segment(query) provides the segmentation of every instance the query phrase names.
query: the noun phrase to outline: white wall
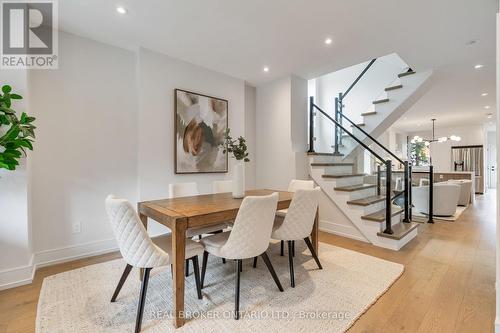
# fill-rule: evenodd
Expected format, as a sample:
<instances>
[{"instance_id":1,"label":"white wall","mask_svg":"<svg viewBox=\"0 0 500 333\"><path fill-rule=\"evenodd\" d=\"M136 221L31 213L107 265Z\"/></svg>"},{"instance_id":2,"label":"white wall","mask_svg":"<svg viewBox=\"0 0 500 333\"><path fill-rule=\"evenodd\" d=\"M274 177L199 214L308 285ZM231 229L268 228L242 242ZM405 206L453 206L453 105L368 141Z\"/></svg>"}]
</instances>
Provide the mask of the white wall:
<instances>
[{"instance_id":1,"label":"white wall","mask_svg":"<svg viewBox=\"0 0 500 333\"><path fill-rule=\"evenodd\" d=\"M377 99L391 83L397 79L397 74L401 73L407 66L401 58L396 54L392 54L378 58L363 77L349 93L344 101L345 106L343 113L355 123L361 123L363 118L361 114L368 111L371 106L373 101ZM345 92L352 83L368 64L367 62L356 65L322 76L310 81L315 81L315 84L310 84L310 90L314 88L315 94L315 103L334 118L335 105L334 101L338 94ZM332 150L333 140L333 124L323 116L318 113L316 126L317 146L316 151L323 152L328 152Z\"/></svg>"},{"instance_id":2,"label":"white wall","mask_svg":"<svg viewBox=\"0 0 500 333\"><path fill-rule=\"evenodd\" d=\"M496 205L496 281L495 285L496 289L496 307L495 330L496 333L500 333L500 262L500 208L499 210L500 203L499 196L497 196ZM500 101L500 14L497 13L496 22L496 100ZM496 129L497 133L500 133L500 103L497 103L496 118ZM497 148L500 147L500 135L497 135ZM497 171L497 191L500 187L500 183ZM497 154L497 168L500 164L499 162L500 154Z\"/></svg>"},{"instance_id":3,"label":"white wall","mask_svg":"<svg viewBox=\"0 0 500 333\"><path fill-rule=\"evenodd\" d=\"M290 180L295 178L304 179L308 177L306 165L307 137L307 81L296 76L288 76L257 87L257 115L256 119L257 137L257 155L256 183L258 188L287 189Z\"/></svg>"},{"instance_id":4,"label":"white wall","mask_svg":"<svg viewBox=\"0 0 500 333\"><path fill-rule=\"evenodd\" d=\"M7 286L13 281L20 281L31 278L31 271L30 267L31 258L30 227L28 213L29 198L28 197L28 164L26 158L22 158L16 171L8 171L4 169L0 169L0 283L0 289ZM11 85L14 92L22 95L24 99L13 103L12 108L20 113L24 111L29 113L28 100L28 86L27 71L21 70L0 70L0 86L7 84Z\"/></svg>"},{"instance_id":5,"label":"white wall","mask_svg":"<svg viewBox=\"0 0 500 333\"><path fill-rule=\"evenodd\" d=\"M451 149L452 146L479 145L484 145L484 131L482 125L475 125L455 127L438 127L439 125L437 121L435 133L436 139L440 137L455 135L462 137L460 142L453 141L449 141L441 143L436 142L431 144L430 150L431 152L432 163L434 167L434 172L446 172L453 171ZM432 131L424 131L420 132L414 132L407 134L412 138L417 135L426 139L432 138Z\"/></svg>"},{"instance_id":6,"label":"white wall","mask_svg":"<svg viewBox=\"0 0 500 333\"><path fill-rule=\"evenodd\" d=\"M33 221L34 249L38 261L55 260L74 246L102 242L112 247L114 242L104 209L104 199L110 192L128 198L133 201L137 201L137 116L134 53L65 33L60 33L59 70L37 70L30 73L30 100L31 110L37 118L37 138L32 158L32 178L31 189L33 201L30 213ZM72 223L81 223L81 233L72 234Z\"/></svg>"},{"instance_id":7,"label":"white wall","mask_svg":"<svg viewBox=\"0 0 500 333\"><path fill-rule=\"evenodd\" d=\"M168 183L187 182L197 182L201 193L211 193L213 180L230 178L230 174L192 174L178 175L174 174L174 89L179 88L229 100L229 125L233 136L245 135L245 85L244 81L175 59L168 56L144 49L140 49L138 59L139 88L138 139L138 171L139 197L141 201L168 197ZM165 229L153 222L152 232L155 233ZM232 168L232 162L230 158L229 172Z\"/></svg>"},{"instance_id":8,"label":"white wall","mask_svg":"<svg viewBox=\"0 0 500 333\"><path fill-rule=\"evenodd\" d=\"M34 265L43 265L116 249L116 245L104 211L104 198L111 192L135 202L139 200L163 198L168 196L168 183L196 181L202 193L212 192L212 180L230 178L231 174L174 175L174 107L174 88L180 88L220 97L229 100L229 124L235 136L244 135L248 141L252 162L247 164L247 187L255 187L256 143L255 133L256 129L255 88L246 86L244 81L141 48L136 53L66 33L60 33L60 61L58 70L32 70L28 78L8 76L2 72L2 83L12 83L30 102L29 112L36 116L37 138L34 151L28 161L28 174L24 166L14 173L2 172L0 198L0 289L11 283L20 282L22 273L29 281ZM72 233L73 223L81 223L81 233ZM152 222L152 234L165 230ZM30 223L33 228L30 240ZM11 71L18 76L20 71Z\"/></svg>"}]
</instances>

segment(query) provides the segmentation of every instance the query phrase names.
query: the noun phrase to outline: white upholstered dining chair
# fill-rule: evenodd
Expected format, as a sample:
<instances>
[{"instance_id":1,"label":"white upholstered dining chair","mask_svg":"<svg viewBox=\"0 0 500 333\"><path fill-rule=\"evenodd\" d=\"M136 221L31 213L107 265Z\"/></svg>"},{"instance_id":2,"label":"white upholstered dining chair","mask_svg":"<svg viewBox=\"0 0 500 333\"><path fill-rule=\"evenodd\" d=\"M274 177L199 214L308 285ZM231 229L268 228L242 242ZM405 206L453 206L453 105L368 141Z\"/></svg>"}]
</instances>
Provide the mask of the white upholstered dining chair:
<instances>
[{"instance_id":1,"label":"white upholstered dining chair","mask_svg":"<svg viewBox=\"0 0 500 333\"><path fill-rule=\"evenodd\" d=\"M203 289L208 257L211 254L223 258L236 260L236 266L235 273L236 277L235 298L235 319L239 319L240 277L241 268L243 259L252 258L257 256L261 256L266 264L279 290L283 291L282 286L275 272L271 262L266 252L269 245L278 199L278 194L274 193L266 196L248 196L243 199L231 231L217 234L205 237L201 241L205 247L203 257L201 279L201 285Z\"/></svg>"},{"instance_id":2,"label":"white upholstered dining chair","mask_svg":"<svg viewBox=\"0 0 500 333\"><path fill-rule=\"evenodd\" d=\"M232 181L230 180L222 180L218 181L214 181L213 184L213 193L223 193L232 192Z\"/></svg>"},{"instance_id":3,"label":"white upholstered dining chair","mask_svg":"<svg viewBox=\"0 0 500 333\"><path fill-rule=\"evenodd\" d=\"M170 198L193 196L199 195L199 191L196 182L188 182L186 183L175 183L169 184L169 194ZM186 230L186 237L191 238L197 236L200 240L203 234L207 234L216 232L220 232L229 226L227 222L200 228L192 228ZM189 276L189 262L190 261L186 260L185 269L185 277Z\"/></svg>"},{"instance_id":4,"label":"white upholstered dining chair","mask_svg":"<svg viewBox=\"0 0 500 333\"><path fill-rule=\"evenodd\" d=\"M295 192L299 189L314 189L314 182L311 180L304 180L292 179L289 184L288 189L289 192ZM281 209L283 210L278 210L276 214L279 217L284 218L287 212L287 209ZM280 248L280 255L284 257L284 241L281 241ZM292 241L292 253L294 256L294 244ZM254 268L256 265L256 258L254 261Z\"/></svg>"},{"instance_id":5,"label":"white upholstered dining chair","mask_svg":"<svg viewBox=\"0 0 500 333\"><path fill-rule=\"evenodd\" d=\"M144 226L130 203L125 199L117 199L113 195L109 195L105 201L106 211L121 254L126 263L126 266L112 297L110 302L115 302L118 295L132 268L135 267L144 269L144 273L142 283L135 327L135 333L140 331L149 277L152 268L164 266L171 264L171 252L172 246L171 235L162 235L154 238L150 238ZM195 281L197 290L198 298L202 300L201 285L199 271L198 255L203 253L203 246L199 243L195 242L191 240L187 240L185 254L187 259L193 261Z\"/></svg>"},{"instance_id":6,"label":"white upholstered dining chair","mask_svg":"<svg viewBox=\"0 0 500 333\"><path fill-rule=\"evenodd\" d=\"M312 230L319 202L319 198L321 189L318 187L314 189L299 189L295 192L287 213L284 218L277 217L278 221L283 222L275 224L270 238L282 241L287 241L288 245L289 264L290 272L291 287L295 287L293 259L294 254L293 247L294 241L303 239L311 252L314 259L321 270L322 266L309 238Z\"/></svg>"}]
</instances>

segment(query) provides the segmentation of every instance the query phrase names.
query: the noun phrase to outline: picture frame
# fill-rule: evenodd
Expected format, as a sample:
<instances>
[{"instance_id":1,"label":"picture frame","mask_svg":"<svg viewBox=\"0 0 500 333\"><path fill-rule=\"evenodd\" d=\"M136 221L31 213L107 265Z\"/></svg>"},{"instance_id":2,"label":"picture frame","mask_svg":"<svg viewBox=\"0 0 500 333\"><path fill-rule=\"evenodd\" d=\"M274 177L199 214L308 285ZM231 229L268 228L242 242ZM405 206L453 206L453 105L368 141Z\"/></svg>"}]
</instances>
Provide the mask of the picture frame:
<instances>
[{"instance_id":1,"label":"picture frame","mask_svg":"<svg viewBox=\"0 0 500 333\"><path fill-rule=\"evenodd\" d=\"M175 174L228 173L228 156L224 153L221 145L224 141L224 135L228 127L229 102L225 99L182 89L174 89L174 164Z\"/></svg>"}]
</instances>

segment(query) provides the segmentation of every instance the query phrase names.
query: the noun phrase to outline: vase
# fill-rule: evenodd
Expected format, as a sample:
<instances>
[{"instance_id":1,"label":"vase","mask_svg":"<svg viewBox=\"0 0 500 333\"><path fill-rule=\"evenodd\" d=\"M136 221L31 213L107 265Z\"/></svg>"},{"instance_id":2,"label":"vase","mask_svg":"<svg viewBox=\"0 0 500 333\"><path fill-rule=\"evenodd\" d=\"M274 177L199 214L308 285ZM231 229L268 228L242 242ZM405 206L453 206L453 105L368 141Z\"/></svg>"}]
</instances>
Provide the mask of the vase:
<instances>
[{"instance_id":1,"label":"vase","mask_svg":"<svg viewBox=\"0 0 500 333\"><path fill-rule=\"evenodd\" d=\"M233 173L232 178L233 176L232 185L232 194L234 198L243 198L245 195L245 166L243 161L236 161L235 165L233 167Z\"/></svg>"}]
</instances>

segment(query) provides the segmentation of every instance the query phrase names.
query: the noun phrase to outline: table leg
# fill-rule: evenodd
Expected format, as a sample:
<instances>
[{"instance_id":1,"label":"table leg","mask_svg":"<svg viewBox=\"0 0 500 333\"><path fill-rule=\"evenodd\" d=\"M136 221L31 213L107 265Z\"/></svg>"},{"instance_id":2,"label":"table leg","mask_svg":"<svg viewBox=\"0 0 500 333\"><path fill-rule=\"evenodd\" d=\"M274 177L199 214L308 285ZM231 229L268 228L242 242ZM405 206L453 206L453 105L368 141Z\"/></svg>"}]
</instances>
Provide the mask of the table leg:
<instances>
[{"instance_id":1,"label":"table leg","mask_svg":"<svg viewBox=\"0 0 500 333\"><path fill-rule=\"evenodd\" d=\"M318 243L319 233L318 235L319 229L319 207L316 212L315 218L312 231L311 232L311 240L313 247L316 252L316 253L319 257L319 248Z\"/></svg>"},{"instance_id":2,"label":"table leg","mask_svg":"<svg viewBox=\"0 0 500 333\"><path fill-rule=\"evenodd\" d=\"M174 324L177 329L185 324L184 312L184 303L185 281L184 273L185 267L185 247L187 223L186 219L178 219L173 223L172 232L172 257L173 277L174 275L173 284L174 316Z\"/></svg>"},{"instance_id":3,"label":"table leg","mask_svg":"<svg viewBox=\"0 0 500 333\"><path fill-rule=\"evenodd\" d=\"M146 229L147 231L148 221L148 217L145 215L141 213L139 213L139 217L142 223ZM142 282L144 275L144 271L146 271L142 268L140 268L139 271L139 278Z\"/></svg>"}]
</instances>

